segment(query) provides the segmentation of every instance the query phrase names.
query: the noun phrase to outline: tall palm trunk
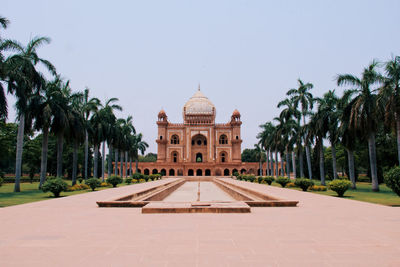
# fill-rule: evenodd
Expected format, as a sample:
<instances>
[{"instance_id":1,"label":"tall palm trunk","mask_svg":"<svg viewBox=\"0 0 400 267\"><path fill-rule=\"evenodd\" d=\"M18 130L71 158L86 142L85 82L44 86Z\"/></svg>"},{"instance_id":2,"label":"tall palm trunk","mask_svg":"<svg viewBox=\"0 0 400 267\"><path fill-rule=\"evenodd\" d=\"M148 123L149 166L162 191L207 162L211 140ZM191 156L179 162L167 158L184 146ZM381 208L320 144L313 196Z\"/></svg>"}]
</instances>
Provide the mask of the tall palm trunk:
<instances>
[{"instance_id":1,"label":"tall palm trunk","mask_svg":"<svg viewBox=\"0 0 400 267\"><path fill-rule=\"evenodd\" d=\"M266 150L266 176L269 176L269 150Z\"/></svg>"},{"instance_id":2,"label":"tall palm trunk","mask_svg":"<svg viewBox=\"0 0 400 267\"><path fill-rule=\"evenodd\" d=\"M352 189L356 189L355 171L354 164L354 152L353 150L347 149L348 158L349 172L349 176L350 180L352 183Z\"/></svg>"},{"instance_id":3,"label":"tall palm trunk","mask_svg":"<svg viewBox=\"0 0 400 267\"><path fill-rule=\"evenodd\" d=\"M127 177L128 161L128 154L126 150L125 152L125 157L124 155L125 160L124 173L124 177Z\"/></svg>"},{"instance_id":4,"label":"tall palm trunk","mask_svg":"<svg viewBox=\"0 0 400 267\"><path fill-rule=\"evenodd\" d=\"M98 144L94 144L94 167L93 176L94 178L98 178L98 164L99 150L99 146Z\"/></svg>"},{"instance_id":5,"label":"tall palm trunk","mask_svg":"<svg viewBox=\"0 0 400 267\"><path fill-rule=\"evenodd\" d=\"M108 165L108 169L107 167L108 174L108 178L111 177L112 171L113 166L112 168L112 163L113 147L111 143L107 146L109 146L108 163L107 161Z\"/></svg>"},{"instance_id":6,"label":"tall palm trunk","mask_svg":"<svg viewBox=\"0 0 400 267\"><path fill-rule=\"evenodd\" d=\"M375 133L374 132L370 132L368 139L369 155L371 172L372 188L373 191L377 192L379 191L379 187L377 173L376 151Z\"/></svg>"},{"instance_id":7,"label":"tall palm trunk","mask_svg":"<svg viewBox=\"0 0 400 267\"><path fill-rule=\"evenodd\" d=\"M299 147L299 163L300 177L302 178L306 177L304 175L304 167L303 152L301 144Z\"/></svg>"},{"instance_id":8,"label":"tall palm trunk","mask_svg":"<svg viewBox=\"0 0 400 267\"><path fill-rule=\"evenodd\" d=\"M281 176L285 176L284 169L284 159L283 154L284 153L280 152L281 167Z\"/></svg>"},{"instance_id":9,"label":"tall palm trunk","mask_svg":"<svg viewBox=\"0 0 400 267\"><path fill-rule=\"evenodd\" d=\"M332 155L332 159L333 173L333 178L336 179L338 178L337 171L337 167L336 150L335 145L331 142Z\"/></svg>"},{"instance_id":10,"label":"tall palm trunk","mask_svg":"<svg viewBox=\"0 0 400 267\"><path fill-rule=\"evenodd\" d=\"M62 157L63 153L64 133L62 130L61 132L57 134L57 177L63 177L63 167L62 169L63 159Z\"/></svg>"},{"instance_id":11,"label":"tall palm trunk","mask_svg":"<svg viewBox=\"0 0 400 267\"><path fill-rule=\"evenodd\" d=\"M25 119L25 115L26 114L22 113L19 118L19 123L18 128L17 139L16 158L15 177L15 181L14 192L20 192L20 182L22 167L22 161L23 143L24 135Z\"/></svg>"},{"instance_id":12,"label":"tall palm trunk","mask_svg":"<svg viewBox=\"0 0 400 267\"><path fill-rule=\"evenodd\" d=\"M325 177L324 160L324 156L323 145L322 141L320 141L319 148L320 155L319 159L320 171L320 175L321 185L324 185L325 187Z\"/></svg>"},{"instance_id":13,"label":"tall palm trunk","mask_svg":"<svg viewBox=\"0 0 400 267\"><path fill-rule=\"evenodd\" d=\"M290 161L289 156L289 151L287 146L286 148L286 168L287 176L290 180L290 168L289 159Z\"/></svg>"},{"instance_id":14,"label":"tall palm trunk","mask_svg":"<svg viewBox=\"0 0 400 267\"><path fill-rule=\"evenodd\" d=\"M305 143L306 155L307 166L308 168L309 178L311 181L312 177L311 162L311 158L309 145ZM305 125L306 124L305 119L305 114L303 114L303 125ZM307 133L307 131L305 134L306 137Z\"/></svg>"},{"instance_id":15,"label":"tall palm trunk","mask_svg":"<svg viewBox=\"0 0 400 267\"><path fill-rule=\"evenodd\" d=\"M102 175L101 173L102 180L104 183L105 173L105 158L106 160L105 151L105 141L103 141L102 152Z\"/></svg>"},{"instance_id":16,"label":"tall palm trunk","mask_svg":"<svg viewBox=\"0 0 400 267\"><path fill-rule=\"evenodd\" d=\"M138 156L136 156L135 161L135 170L136 168L135 172L138 173Z\"/></svg>"},{"instance_id":17,"label":"tall palm trunk","mask_svg":"<svg viewBox=\"0 0 400 267\"><path fill-rule=\"evenodd\" d=\"M39 189L41 189L44 182L45 182L47 170L47 166L48 148L48 140L49 130L46 126L45 128L43 128L42 147L41 161L40 180Z\"/></svg>"},{"instance_id":18,"label":"tall palm trunk","mask_svg":"<svg viewBox=\"0 0 400 267\"><path fill-rule=\"evenodd\" d=\"M275 176L277 179L278 175L278 155L277 155L278 153L276 149L275 150Z\"/></svg>"},{"instance_id":19,"label":"tall palm trunk","mask_svg":"<svg viewBox=\"0 0 400 267\"><path fill-rule=\"evenodd\" d=\"M78 141L76 140L74 140L73 149L73 161L72 178L72 185L74 185L76 184L77 172L78 154Z\"/></svg>"},{"instance_id":20,"label":"tall palm trunk","mask_svg":"<svg viewBox=\"0 0 400 267\"><path fill-rule=\"evenodd\" d=\"M124 151L121 150L120 161L120 176L123 177L123 173L124 169L123 166L124 168L123 164L124 160Z\"/></svg>"},{"instance_id":21,"label":"tall palm trunk","mask_svg":"<svg viewBox=\"0 0 400 267\"><path fill-rule=\"evenodd\" d=\"M270 157L270 162L271 176L274 176L274 164L273 157L273 153L271 150Z\"/></svg>"},{"instance_id":22,"label":"tall palm trunk","mask_svg":"<svg viewBox=\"0 0 400 267\"><path fill-rule=\"evenodd\" d=\"M86 180L88 177L88 155L89 151L88 144L88 132L89 131L85 130L85 153L84 170L84 179Z\"/></svg>"},{"instance_id":23,"label":"tall palm trunk","mask_svg":"<svg viewBox=\"0 0 400 267\"><path fill-rule=\"evenodd\" d=\"M114 175L117 176L118 174L118 162L119 154L118 156L119 152L118 154L119 150L117 149L115 149L115 164Z\"/></svg>"},{"instance_id":24,"label":"tall palm trunk","mask_svg":"<svg viewBox=\"0 0 400 267\"><path fill-rule=\"evenodd\" d=\"M309 145L306 145L306 155L308 170L309 175L309 179L312 180L312 175L311 162L311 158Z\"/></svg>"},{"instance_id":25,"label":"tall palm trunk","mask_svg":"<svg viewBox=\"0 0 400 267\"><path fill-rule=\"evenodd\" d=\"M397 142L398 158L398 163L400 166L400 114L396 114L396 126L397 138Z\"/></svg>"},{"instance_id":26,"label":"tall palm trunk","mask_svg":"<svg viewBox=\"0 0 400 267\"><path fill-rule=\"evenodd\" d=\"M129 175L131 178L132 174L132 158L130 155L129 160L130 164L129 171Z\"/></svg>"},{"instance_id":27,"label":"tall palm trunk","mask_svg":"<svg viewBox=\"0 0 400 267\"><path fill-rule=\"evenodd\" d=\"M259 176L262 176L262 170L263 172L262 167L262 158L260 154L259 165Z\"/></svg>"},{"instance_id":28,"label":"tall palm trunk","mask_svg":"<svg viewBox=\"0 0 400 267\"><path fill-rule=\"evenodd\" d=\"M293 174L295 180L297 178L296 167L296 163L295 152L293 149L292 154L292 162Z\"/></svg>"}]
</instances>

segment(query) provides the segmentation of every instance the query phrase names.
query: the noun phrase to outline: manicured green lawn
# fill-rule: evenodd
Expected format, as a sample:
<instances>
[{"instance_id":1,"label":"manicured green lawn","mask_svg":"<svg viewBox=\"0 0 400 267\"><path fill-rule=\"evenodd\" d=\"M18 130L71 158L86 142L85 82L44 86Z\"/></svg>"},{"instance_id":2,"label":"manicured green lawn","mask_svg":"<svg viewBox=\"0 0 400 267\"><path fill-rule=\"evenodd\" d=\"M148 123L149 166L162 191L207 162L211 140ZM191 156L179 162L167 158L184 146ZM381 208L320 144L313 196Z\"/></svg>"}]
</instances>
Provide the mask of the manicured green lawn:
<instances>
[{"instance_id":1,"label":"manicured green lawn","mask_svg":"<svg viewBox=\"0 0 400 267\"><path fill-rule=\"evenodd\" d=\"M52 193L50 192L45 193L38 189L39 182L35 182L33 183L21 183L21 192L17 193L13 193L14 187L14 183L9 183L3 184L0 188L0 207L4 207L26 203L44 200L50 199L54 198ZM90 192L93 190L89 189L88 190L84 190L69 192L62 192L60 197L64 197L72 195ZM102 187L95 190L101 190L111 188L109 187ZM119 187L127 184L124 183L119 185ZM71 181L67 181L68 184L71 185Z\"/></svg>"},{"instance_id":2,"label":"manicured green lawn","mask_svg":"<svg viewBox=\"0 0 400 267\"><path fill-rule=\"evenodd\" d=\"M344 193L344 198L349 199L368 202L372 203L385 205L392 206L400 206L400 197L396 194L389 188L386 185L382 184L379 186L380 190L379 192L373 192L371 188L371 183L357 183L357 189L354 190L350 189ZM337 197L337 193L329 189L326 191L308 191L308 192ZM293 187L288 189L292 189L301 191L300 188ZM274 182L272 185L274 186L281 187L280 185ZM315 185L320 185L319 181L314 180Z\"/></svg>"}]
</instances>

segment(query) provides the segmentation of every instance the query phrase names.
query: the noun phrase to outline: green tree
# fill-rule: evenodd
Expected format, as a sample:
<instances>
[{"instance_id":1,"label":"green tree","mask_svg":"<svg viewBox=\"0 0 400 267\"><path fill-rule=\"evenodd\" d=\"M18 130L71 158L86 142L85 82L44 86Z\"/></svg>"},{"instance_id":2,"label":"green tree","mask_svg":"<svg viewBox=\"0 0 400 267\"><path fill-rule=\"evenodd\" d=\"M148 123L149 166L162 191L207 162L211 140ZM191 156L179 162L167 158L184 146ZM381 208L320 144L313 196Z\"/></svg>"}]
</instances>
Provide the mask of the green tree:
<instances>
[{"instance_id":1,"label":"green tree","mask_svg":"<svg viewBox=\"0 0 400 267\"><path fill-rule=\"evenodd\" d=\"M85 141L84 148L85 146L84 167L84 175L85 181L88 177L89 157L89 134L90 124L89 120L92 113L97 111L100 105L100 100L96 98L90 98L89 96L90 92L90 88L85 88L83 93L83 97L81 99L80 105L81 115L83 116L85 124Z\"/></svg>"},{"instance_id":2,"label":"green tree","mask_svg":"<svg viewBox=\"0 0 400 267\"><path fill-rule=\"evenodd\" d=\"M397 138L397 142L398 164L400 164L400 56L396 56L396 57L389 61L385 65L385 73L386 75L383 86L379 89L379 101L384 108L384 112L385 124L389 127L395 130Z\"/></svg>"},{"instance_id":3,"label":"green tree","mask_svg":"<svg viewBox=\"0 0 400 267\"><path fill-rule=\"evenodd\" d=\"M132 144L133 153L133 157L135 160L135 171L137 174L138 170L139 152L143 155L149 146L146 142L142 140L143 136L142 133L139 133L135 135L134 136Z\"/></svg>"},{"instance_id":4,"label":"green tree","mask_svg":"<svg viewBox=\"0 0 400 267\"><path fill-rule=\"evenodd\" d=\"M5 81L7 76L6 71L6 66L4 61L5 59L3 52L7 48L3 45L3 41L0 36L0 120L4 120L6 119L8 115L7 100L5 92L3 85L1 81ZM9 23L9 20L4 17L0 16L0 28L6 29Z\"/></svg>"},{"instance_id":5,"label":"green tree","mask_svg":"<svg viewBox=\"0 0 400 267\"><path fill-rule=\"evenodd\" d=\"M354 86L357 94L349 105L351 106L350 115L349 127L357 131L358 135L362 136L367 138L368 142L370 166L371 170L372 188L373 191L379 191L379 188L377 172L376 147L376 140L375 140L377 128L379 123L379 117L377 105L377 96L373 92L371 87L383 81L383 78L376 70L378 63L374 61L368 67L364 69L360 78L350 74L338 75L337 80L337 85L347 85Z\"/></svg>"},{"instance_id":6,"label":"green tree","mask_svg":"<svg viewBox=\"0 0 400 267\"><path fill-rule=\"evenodd\" d=\"M8 92L12 94L16 97L16 106L18 113L17 117L19 122L16 152L15 183L14 192L20 192L20 185L23 145L23 138L25 130L25 123L27 119L29 123L28 109L27 108L32 95L40 93L45 83L41 73L36 69L39 62L43 65L54 75L56 74L55 67L48 61L39 57L36 50L43 44L47 44L50 43L50 39L45 37L34 37L25 47L16 41L5 41L3 44L8 48L16 52L9 56L5 62L7 66L7 76Z\"/></svg>"},{"instance_id":7,"label":"green tree","mask_svg":"<svg viewBox=\"0 0 400 267\"><path fill-rule=\"evenodd\" d=\"M313 96L309 91L313 88L313 83L305 83L300 79L298 79L298 89L290 89L286 94L291 97L294 103L295 108L298 108L299 104L301 105L300 111L302 116L303 122L303 127L306 123L306 118L309 114L310 110L312 110L314 101ZM307 163L309 174L309 178L312 179L311 162L311 158L310 153L309 146L305 145L306 153ZM300 164L300 176L304 178L304 174L302 171L302 167ZM305 132L304 135L308 135Z\"/></svg>"}]
</instances>

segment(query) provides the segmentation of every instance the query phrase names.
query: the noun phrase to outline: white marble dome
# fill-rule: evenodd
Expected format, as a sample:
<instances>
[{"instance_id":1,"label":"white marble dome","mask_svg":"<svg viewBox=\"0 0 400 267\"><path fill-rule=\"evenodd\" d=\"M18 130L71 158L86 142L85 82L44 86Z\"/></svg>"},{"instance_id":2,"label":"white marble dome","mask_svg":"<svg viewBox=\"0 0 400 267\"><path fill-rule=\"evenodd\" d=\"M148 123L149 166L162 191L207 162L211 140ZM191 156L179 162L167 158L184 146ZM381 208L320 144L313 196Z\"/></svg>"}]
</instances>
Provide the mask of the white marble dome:
<instances>
[{"instance_id":1,"label":"white marble dome","mask_svg":"<svg viewBox=\"0 0 400 267\"><path fill-rule=\"evenodd\" d=\"M203 94L199 89L186 103L183 110L185 115L213 115L215 112L215 107L211 101L205 96Z\"/></svg>"}]
</instances>

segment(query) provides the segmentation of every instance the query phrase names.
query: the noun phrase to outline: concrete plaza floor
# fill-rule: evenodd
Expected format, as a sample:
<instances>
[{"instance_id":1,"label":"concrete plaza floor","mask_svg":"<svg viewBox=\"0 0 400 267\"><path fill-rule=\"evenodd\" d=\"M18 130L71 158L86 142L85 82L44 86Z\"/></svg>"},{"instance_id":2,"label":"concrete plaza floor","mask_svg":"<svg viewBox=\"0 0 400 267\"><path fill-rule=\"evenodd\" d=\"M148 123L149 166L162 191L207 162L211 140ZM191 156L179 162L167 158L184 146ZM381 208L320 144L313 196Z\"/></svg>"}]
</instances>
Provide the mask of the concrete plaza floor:
<instances>
[{"instance_id":1,"label":"concrete plaza floor","mask_svg":"<svg viewBox=\"0 0 400 267\"><path fill-rule=\"evenodd\" d=\"M214 266L400 266L400 208L395 208L257 184L235 181L277 197L300 201L298 207L288 207L252 208L252 213L238 214L142 214L140 208L98 208L95 201L108 199L149 187L149 183L128 186L4 208L0 208L0 266L205 266L209 267ZM151 183L165 183L160 180Z\"/></svg>"}]
</instances>

